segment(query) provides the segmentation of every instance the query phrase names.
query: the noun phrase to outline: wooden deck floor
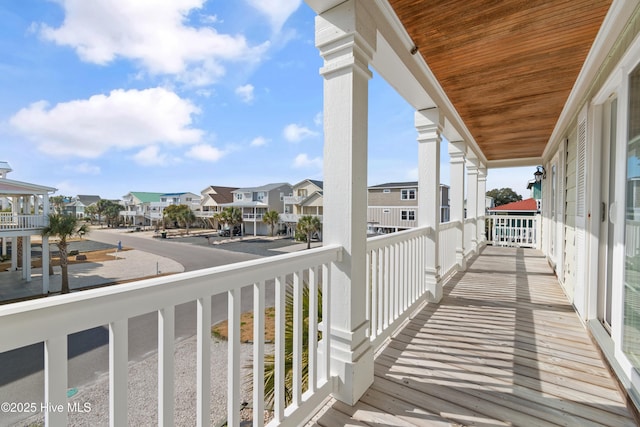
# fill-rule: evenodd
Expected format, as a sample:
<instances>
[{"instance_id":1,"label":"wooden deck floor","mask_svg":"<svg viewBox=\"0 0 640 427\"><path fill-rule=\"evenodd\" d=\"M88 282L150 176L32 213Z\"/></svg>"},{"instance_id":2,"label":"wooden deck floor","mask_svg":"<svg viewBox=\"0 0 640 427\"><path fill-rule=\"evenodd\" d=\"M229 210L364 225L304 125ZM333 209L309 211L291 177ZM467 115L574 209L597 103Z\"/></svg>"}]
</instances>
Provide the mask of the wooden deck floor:
<instances>
[{"instance_id":1,"label":"wooden deck floor","mask_svg":"<svg viewBox=\"0 0 640 427\"><path fill-rule=\"evenodd\" d=\"M425 426L466 425L495 426L511 425L524 426L636 426L635 422L598 351L562 291L542 254L532 249L486 247L464 273L459 273L446 285L441 305L429 304L398 333L376 358L374 383L354 408L333 400L308 424L323 426L367 425L372 426Z\"/></svg>"}]
</instances>

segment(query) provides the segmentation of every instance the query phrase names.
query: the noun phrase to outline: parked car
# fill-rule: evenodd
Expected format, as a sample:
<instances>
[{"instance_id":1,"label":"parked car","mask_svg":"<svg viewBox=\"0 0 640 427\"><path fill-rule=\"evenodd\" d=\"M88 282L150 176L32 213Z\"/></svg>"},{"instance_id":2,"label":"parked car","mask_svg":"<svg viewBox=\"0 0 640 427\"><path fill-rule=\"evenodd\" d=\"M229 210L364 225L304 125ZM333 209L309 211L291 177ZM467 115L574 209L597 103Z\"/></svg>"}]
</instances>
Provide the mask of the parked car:
<instances>
[{"instance_id":1,"label":"parked car","mask_svg":"<svg viewBox=\"0 0 640 427\"><path fill-rule=\"evenodd\" d=\"M222 237L230 237L231 235L231 230L229 229L223 229L218 231L218 235ZM233 236L239 236L241 235L241 231L240 227L235 226L233 230Z\"/></svg>"}]
</instances>

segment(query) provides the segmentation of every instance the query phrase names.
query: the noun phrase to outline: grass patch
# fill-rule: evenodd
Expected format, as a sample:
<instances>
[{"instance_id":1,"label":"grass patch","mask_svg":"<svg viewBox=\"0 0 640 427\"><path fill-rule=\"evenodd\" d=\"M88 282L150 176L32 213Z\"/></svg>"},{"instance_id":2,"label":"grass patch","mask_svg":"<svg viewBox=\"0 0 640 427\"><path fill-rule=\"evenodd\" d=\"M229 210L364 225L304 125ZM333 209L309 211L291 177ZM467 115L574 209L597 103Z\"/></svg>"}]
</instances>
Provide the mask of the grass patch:
<instances>
[{"instance_id":1,"label":"grass patch","mask_svg":"<svg viewBox=\"0 0 640 427\"><path fill-rule=\"evenodd\" d=\"M241 342L253 342L253 312L246 312L241 314L240 325L240 338ZM273 342L275 338L275 307L270 307L265 309L265 341L269 341ZM228 336L228 321L226 320L212 326L211 333L213 337L223 340L227 340Z\"/></svg>"}]
</instances>

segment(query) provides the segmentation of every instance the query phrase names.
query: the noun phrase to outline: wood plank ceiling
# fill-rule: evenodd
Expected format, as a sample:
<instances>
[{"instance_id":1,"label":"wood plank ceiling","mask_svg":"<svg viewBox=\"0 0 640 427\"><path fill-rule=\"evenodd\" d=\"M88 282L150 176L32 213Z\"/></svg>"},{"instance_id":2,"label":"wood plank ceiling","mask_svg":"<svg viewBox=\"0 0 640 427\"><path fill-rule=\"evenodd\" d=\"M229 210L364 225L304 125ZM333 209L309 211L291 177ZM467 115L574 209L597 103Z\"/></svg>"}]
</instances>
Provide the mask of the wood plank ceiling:
<instances>
[{"instance_id":1,"label":"wood plank ceiling","mask_svg":"<svg viewBox=\"0 0 640 427\"><path fill-rule=\"evenodd\" d=\"M540 157L608 10L612 0L388 0L428 65L433 72L489 161Z\"/></svg>"}]
</instances>

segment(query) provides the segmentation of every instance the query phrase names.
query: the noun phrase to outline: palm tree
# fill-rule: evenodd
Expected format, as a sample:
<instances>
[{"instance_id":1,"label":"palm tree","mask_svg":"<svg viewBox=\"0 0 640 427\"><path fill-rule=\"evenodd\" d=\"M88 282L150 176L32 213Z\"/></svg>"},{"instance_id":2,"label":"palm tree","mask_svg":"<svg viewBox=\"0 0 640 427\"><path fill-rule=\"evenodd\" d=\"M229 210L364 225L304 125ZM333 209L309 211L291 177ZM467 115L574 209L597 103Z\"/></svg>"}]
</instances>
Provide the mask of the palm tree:
<instances>
[{"instance_id":1,"label":"palm tree","mask_svg":"<svg viewBox=\"0 0 640 427\"><path fill-rule=\"evenodd\" d=\"M227 222L230 227L230 237L233 237L233 231L236 226L240 225L243 221L243 217L242 210L236 207L229 207L224 210L227 217Z\"/></svg>"},{"instance_id":2,"label":"palm tree","mask_svg":"<svg viewBox=\"0 0 640 427\"><path fill-rule=\"evenodd\" d=\"M275 227L278 223L280 221L280 217L278 212L274 210L271 210L266 212L263 216L263 222L268 225L270 226L270 236L273 236Z\"/></svg>"},{"instance_id":3,"label":"palm tree","mask_svg":"<svg viewBox=\"0 0 640 427\"><path fill-rule=\"evenodd\" d=\"M306 236L307 245L307 249L310 249L312 236L317 232L320 231L322 226L320 221L317 216L305 215L300 218L297 225L297 232L301 234Z\"/></svg>"},{"instance_id":4,"label":"palm tree","mask_svg":"<svg viewBox=\"0 0 640 427\"><path fill-rule=\"evenodd\" d=\"M43 237L57 237L58 241L56 244L59 250L60 264L62 272L61 289L61 294L69 293L68 268L68 243L67 239L76 235L82 235L88 233L89 229L85 222L82 225L75 215L68 215L55 213L48 216L49 224L43 229L41 233Z\"/></svg>"},{"instance_id":5,"label":"palm tree","mask_svg":"<svg viewBox=\"0 0 640 427\"><path fill-rule=\"evenodd\" d=\"M294 318L293 308L294 304L293 289L292 285L287 286L285 304L285 365L284 369L285 377L285 405L289 405L292 401L293 385L293 332ZM275 395L275 359L273 354L266 354L264 360L264 367L265 371L264 384L265 401L268 406L273 406ZM303 333L302 337L303 343L302 347L301 362L302 369L301 376L303 390L308 388L308 363L309 333ZM310 322L309 315L309 286L305 283L303 287L302 309L303 313L303 330L308 330ZM318 314L317 323L322 322L322 287L319 283L317 301L318 305L317 310ZM251 377L247 379L250 387L252 387ZM318 331L318 340L321 339L321 333Z\"/></svg>"}]
</instances>

